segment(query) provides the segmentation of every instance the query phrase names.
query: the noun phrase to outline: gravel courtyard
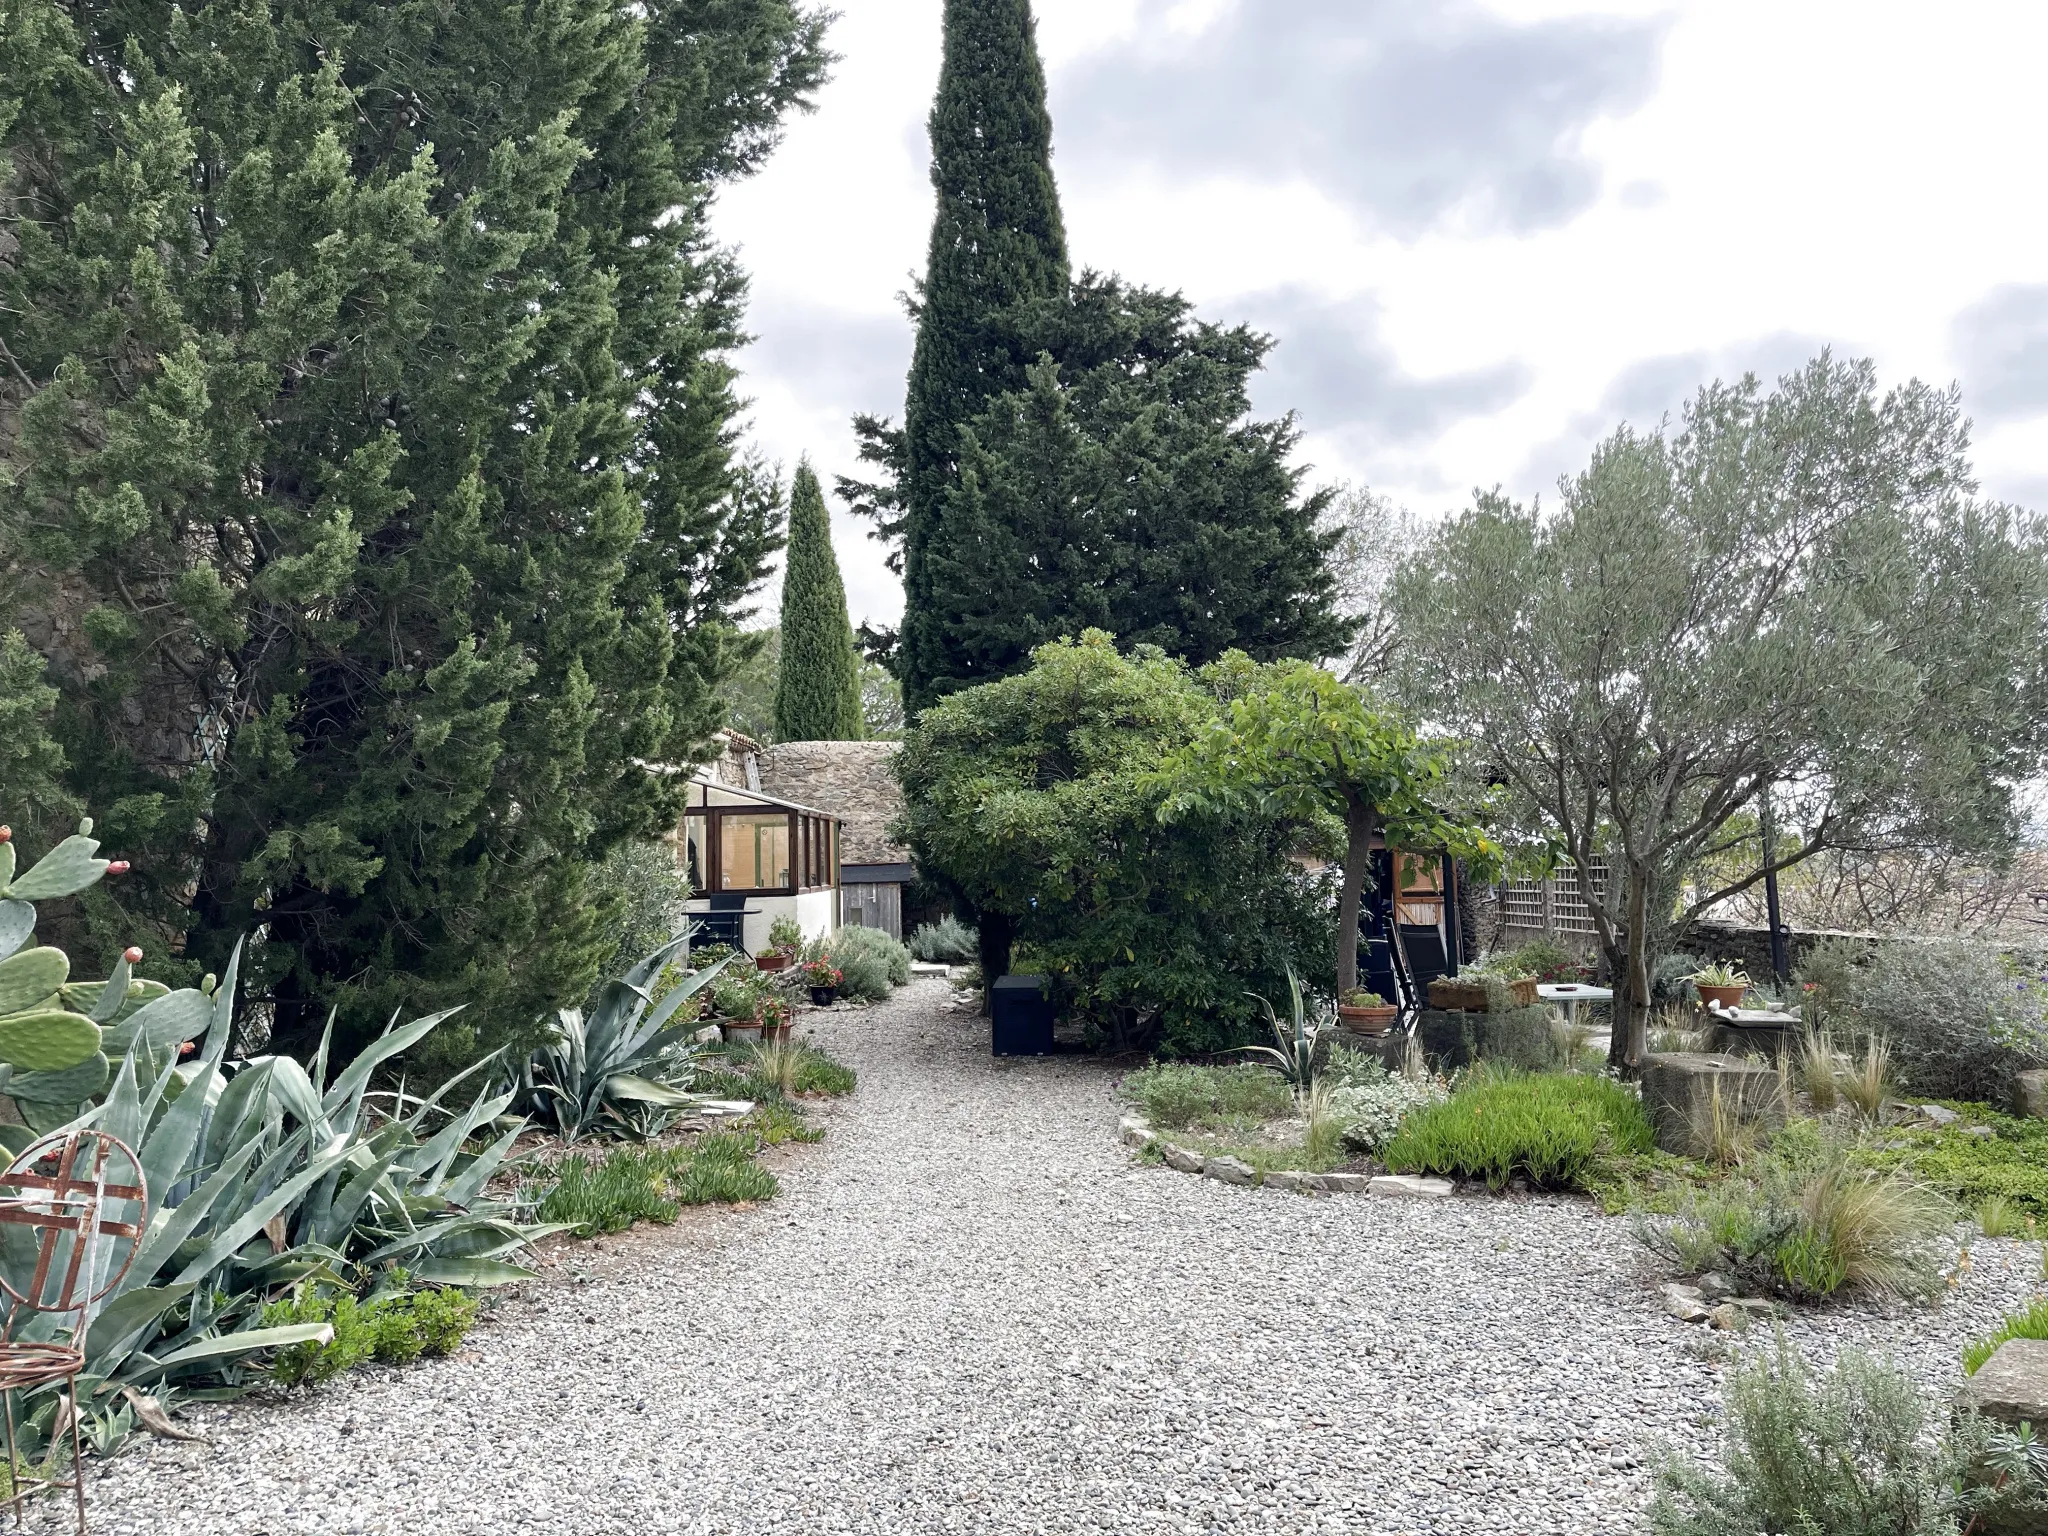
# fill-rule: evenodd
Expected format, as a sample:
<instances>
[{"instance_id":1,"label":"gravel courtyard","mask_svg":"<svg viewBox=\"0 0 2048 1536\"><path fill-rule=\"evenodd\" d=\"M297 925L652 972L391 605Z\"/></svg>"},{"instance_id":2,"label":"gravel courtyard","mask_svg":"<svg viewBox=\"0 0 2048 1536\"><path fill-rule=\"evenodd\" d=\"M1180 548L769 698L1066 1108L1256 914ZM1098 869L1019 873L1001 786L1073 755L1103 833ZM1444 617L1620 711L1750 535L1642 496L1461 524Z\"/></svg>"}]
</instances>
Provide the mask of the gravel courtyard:
<instances>
[{"instance_id":1,"label":"gravel courtyard","mask_svg":"<svg viewBox=\"0 0 2048 1536\"><path fill-rule=\"evenodd\" d=\"M1665 1316L1627 1224L1565 1201L1313 1199L1139 1167L1118 1143L1110 1073L1090 1060L990 1061L984 1021L942 1010L944 983L921 981L881 1008L819 1016L819 1040L861 1070L860 1091L830 1118L827 1140L783 1159L784 1197L753 1211L693 1214L680 1225L573 1251L452 1361L362 1374L287 1406L245 1402L192 1414L208 1445L145 1444L90 1484L96 1533L304 1533L621 1533L1586 1532L1638 1530L1654 1443L1711 1444L1718 1370L1693 1352L1707 1336ZM2039 1278L2038 1248L1983 1241L1961 1290L1937 1313L1835 1312L1796 1325L1800 1342L1824 1351L1851 1339L1893 1351L1936 1384L1954 1379L1958 1350ZM68 1529L68 1505L38 1512L37 1530Z\"/></svg>"}]
</instances>

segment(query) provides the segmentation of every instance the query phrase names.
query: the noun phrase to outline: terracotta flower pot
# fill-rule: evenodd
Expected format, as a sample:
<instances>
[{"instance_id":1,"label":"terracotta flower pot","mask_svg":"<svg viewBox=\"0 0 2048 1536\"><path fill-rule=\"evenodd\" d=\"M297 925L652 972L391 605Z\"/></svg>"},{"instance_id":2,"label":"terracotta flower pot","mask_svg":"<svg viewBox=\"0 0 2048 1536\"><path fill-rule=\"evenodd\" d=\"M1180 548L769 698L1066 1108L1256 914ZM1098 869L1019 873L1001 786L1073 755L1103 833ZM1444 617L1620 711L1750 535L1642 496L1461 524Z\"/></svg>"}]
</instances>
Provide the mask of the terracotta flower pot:
<instances>
[{"instance_id":1,"label":"terracotta flower pot","mask_svg":"<svg viewBox=\"0 0 2048 1536\"><path fill-rule=\"evenodd\" d=\"M792 1028L791 1022L785 1019L778 1021L764 1021L761 1026L761 1039L765 1044L788 1039Z\"/></svg>"},{"instance_id":2,"label":"terracotta flower pot","mask_svg":"<svg viewBox=\"0 0 2048 1536\"><path fill-rule=\"evenodd\" d=\"M1712 1005L1716 1004L1727 1009L1739 1008L1749 989L1747 984L1713 985L1695 982L1695 987L1703 1004Z\"/></svg>"},{"instance_id":3,"label":"terracotta flower pot","mask_svg":"<svg viewBox=\"0 0 2048 1536\"><path fill-rule=\"evenodd\" d=\"M763 1037L763 1024L758 1020L728 1020L720 1020L720 1029L726 1044L760 1042Z\"/></svg>"},{"instance_id":4,"label":"terracotta flower pot","mask_svg":"<svg viewBox=\"0 0 2048 1536\"><path fill-rule=\"evenodd\" d=\"M790 957L785 954L772 951L755 956L755 960L758 970L764 972L778 972L786 968L790 962Z\"/></svg>"},{"instance_id":5,"label":"terracotta flower pot","mask_svg":"<svg viewBox=\"0 0 2048 1536\"><path fill-rule=\"evenodd\" d=\"M1341 1026L1350 1031L1370 1035L1384 1035L1392 1026L1398 1014L1398 1009L1391 1005L1365 1006L1361 1007L1340 1005L1337 1010Z\"/></svg>"}]
</instances>

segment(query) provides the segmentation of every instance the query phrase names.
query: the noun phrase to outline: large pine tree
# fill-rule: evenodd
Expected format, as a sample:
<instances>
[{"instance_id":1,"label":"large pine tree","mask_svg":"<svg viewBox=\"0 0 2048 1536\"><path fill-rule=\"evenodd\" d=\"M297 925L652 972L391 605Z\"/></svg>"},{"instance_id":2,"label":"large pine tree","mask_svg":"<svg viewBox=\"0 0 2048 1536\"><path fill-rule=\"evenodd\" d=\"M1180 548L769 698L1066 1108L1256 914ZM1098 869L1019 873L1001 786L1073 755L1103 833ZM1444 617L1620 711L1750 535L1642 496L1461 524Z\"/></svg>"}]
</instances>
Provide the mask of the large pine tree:
<instances>
[{"instance_id":1,"label":"large pine tree","mask_svg":"<svg viewBox=\"0 0 2048 1536\"><path fill-rule=\"evenodd\" d=\"M1018 310L1063 294L1069 274L1063 219L1051 166L1051 122L1029 0L945 0L943 67L930 125L937 207L918 309L918 332L906 394L900 487L906 608L896 664L908 708L916 710L933 700L938 679L956 672L939 612L942 602L928 558L947 494L957 478L960 427L984 410L992 397L1021 385L1032 351L1013 323Z\"/></svg>"},{"instance_id":2,"label":"large pine tree","mask_svg":"<svg viewBox=\"0 0 2048 1536\"><path fill-rule=\"evenodd\" d=\"M776 735L783 741L860 739L863 733L859 670L842 580L832 543L829 515L818 480L807 461L798 465L791 485L788 540L781 605L779 665L775 705Z\"/></svg>"},{"instance_id":3,"label":"large pine tree","mask_svg":"<svg viewBox=\"0 0 2048 1536\"><path fill-rule=\"evenodd\" d=\"M47 661L70 791L136 865L122 926L152 918L208 969L244 934L258 937L243 975L285 1045L304 1044L336 1002L349 1032L405 1009L461 1004L492 1044L587 990L602 945L583 874L609 846L674 825L679 790L654 764L693 759L715 727L733 627L776 546L780 511L773 479L734 453L733 368L745 279L705 231L714 186L755 166L823 77L823 15L794 0L573 0L514 7L338 0L96 7L18 0L0 7L0 540L0 628L19 627Z\"/></svg>"}]
</instances>

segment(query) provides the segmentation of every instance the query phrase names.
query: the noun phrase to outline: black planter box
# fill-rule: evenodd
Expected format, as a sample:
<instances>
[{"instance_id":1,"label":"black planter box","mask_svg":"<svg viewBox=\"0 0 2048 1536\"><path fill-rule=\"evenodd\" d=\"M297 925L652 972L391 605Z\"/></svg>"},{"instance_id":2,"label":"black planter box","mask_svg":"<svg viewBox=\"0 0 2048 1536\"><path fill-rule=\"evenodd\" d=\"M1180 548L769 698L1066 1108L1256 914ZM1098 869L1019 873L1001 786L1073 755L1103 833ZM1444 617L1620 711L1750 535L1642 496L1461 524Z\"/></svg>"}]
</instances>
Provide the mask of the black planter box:
<instances>
[{"instance_id":1,"label":"black planter box","mask_svg":"<svg viewBox=\"0 0 2048 1536\"><path fill-rule=\"evenodd\" d=\"M1031 975L1005 975L997 980L992 989L992 1053L997 1056L1045 1055L1053 1053L1053 1005L1043 994L1039 977Z\"/></svg>"}]
</instances>

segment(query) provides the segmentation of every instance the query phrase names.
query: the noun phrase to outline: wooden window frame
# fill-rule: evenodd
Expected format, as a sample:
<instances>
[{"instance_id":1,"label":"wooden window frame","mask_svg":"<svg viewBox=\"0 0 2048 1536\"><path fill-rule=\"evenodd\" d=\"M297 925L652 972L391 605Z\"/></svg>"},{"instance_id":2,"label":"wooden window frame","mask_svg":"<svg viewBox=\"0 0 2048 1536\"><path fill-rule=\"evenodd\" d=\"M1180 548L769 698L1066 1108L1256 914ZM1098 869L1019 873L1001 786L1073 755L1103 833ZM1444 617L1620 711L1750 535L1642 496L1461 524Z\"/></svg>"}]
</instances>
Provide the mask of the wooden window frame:
<instances>
[{"instance_id":1,"label":"wooden window frame","mask_svg":"<svg viewBox=\"0 0 2048 1536\"><path fill-rule=\"evenodd\" d=\"M763 896L792 896L830 890L838 886L838 819L793 809L781 810L775 806L710 805L685 807L685 816L705 820L703 845L705 890L697 893L695 900L714 895ZM729 814L758 818L782 814L789 839L790 884L773 887L726 887L723 883L723 838L718 819ZM687 846L688 828L684 827L684 839Z\"/></svg>"}]
</instances>

